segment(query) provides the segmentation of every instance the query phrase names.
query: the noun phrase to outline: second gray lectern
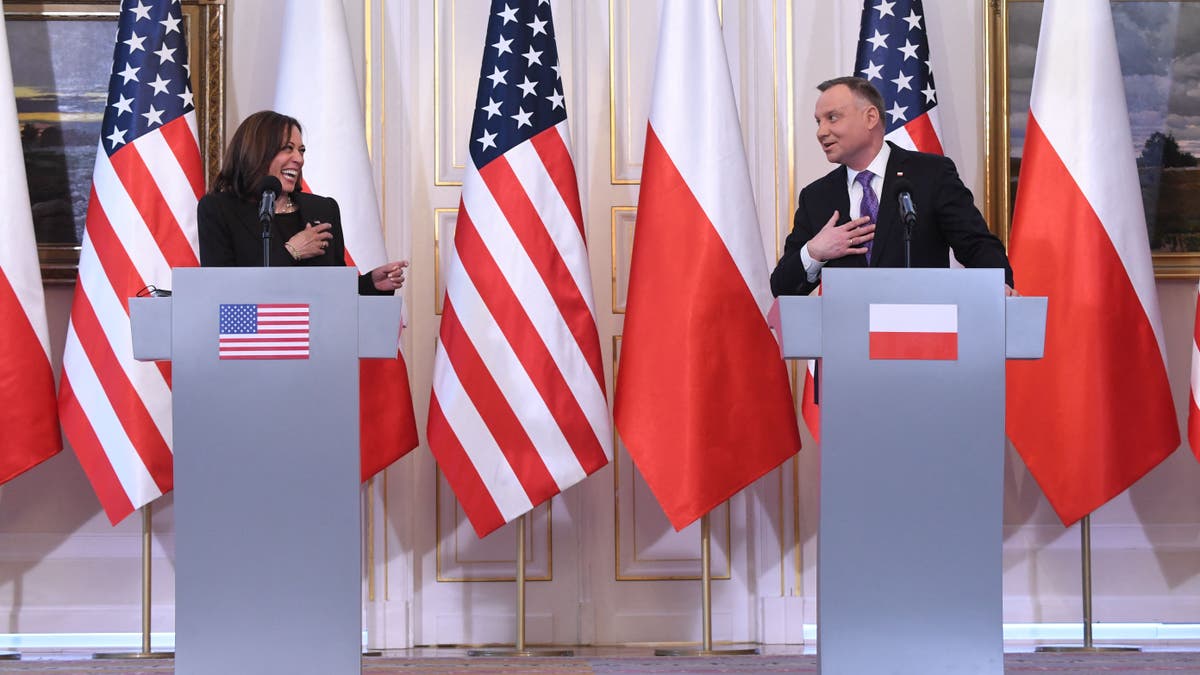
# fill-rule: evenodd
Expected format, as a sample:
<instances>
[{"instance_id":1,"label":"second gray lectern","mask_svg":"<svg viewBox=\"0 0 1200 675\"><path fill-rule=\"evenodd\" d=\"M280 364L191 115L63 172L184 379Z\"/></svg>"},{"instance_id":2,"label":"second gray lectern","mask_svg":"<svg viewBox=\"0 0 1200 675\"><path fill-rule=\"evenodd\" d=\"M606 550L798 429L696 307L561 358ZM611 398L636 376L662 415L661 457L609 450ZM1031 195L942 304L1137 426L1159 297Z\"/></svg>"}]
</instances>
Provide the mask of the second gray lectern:
<instances>
[{"instance_id":1,"label":"second gray lectern","mask_svg":"<svg viewBox=\"0 0 1200 675\"><path fill-rule=\"evenodd\" d=\"M1047 305L1045 298L1004 298L1003 270L873 269L825 269L821 297L780 297L784 358L820 358L820 503L818 549L818 656L821 675L1003 675L1001 559L1006 358L1041 358Z\"/></svg>"},{"instance_id":2,"label":"second gray lectern","mask_svg":"<svg viewBox=\"0 0 1200 675\"><path fill-rule=\"evenodd\" d=\"M269 673L341 675L361 672L361 568L358 358L395 358L400 325L400 298L357 296L357 271L346 268L194 268L174 270L172 298L135 299L130 302L135 358L172 361L176 556L176 674L211 675L218 673Z\"/></svg>"}]
</instances>

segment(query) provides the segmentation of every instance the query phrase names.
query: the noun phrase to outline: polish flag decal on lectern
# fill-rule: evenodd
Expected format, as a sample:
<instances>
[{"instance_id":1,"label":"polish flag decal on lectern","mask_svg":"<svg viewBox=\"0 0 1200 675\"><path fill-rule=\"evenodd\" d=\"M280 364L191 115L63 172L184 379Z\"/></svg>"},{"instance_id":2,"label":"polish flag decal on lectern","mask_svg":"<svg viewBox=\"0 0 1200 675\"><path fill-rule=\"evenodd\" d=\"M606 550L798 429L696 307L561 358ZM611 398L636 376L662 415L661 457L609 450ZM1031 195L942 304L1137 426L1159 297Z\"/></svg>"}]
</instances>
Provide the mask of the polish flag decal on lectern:
<instances>
[{"instance_id":1,"label":"polish flag decal on lectern","mask_svg":"<svg viewBox=\"0 0 1200 675\"><path fill-rule=\"evenodd\" d=\"M958 337L957 304L871 304L869 308L869 357L873 360L958 360Z\"/></svg>"}]
</instances>

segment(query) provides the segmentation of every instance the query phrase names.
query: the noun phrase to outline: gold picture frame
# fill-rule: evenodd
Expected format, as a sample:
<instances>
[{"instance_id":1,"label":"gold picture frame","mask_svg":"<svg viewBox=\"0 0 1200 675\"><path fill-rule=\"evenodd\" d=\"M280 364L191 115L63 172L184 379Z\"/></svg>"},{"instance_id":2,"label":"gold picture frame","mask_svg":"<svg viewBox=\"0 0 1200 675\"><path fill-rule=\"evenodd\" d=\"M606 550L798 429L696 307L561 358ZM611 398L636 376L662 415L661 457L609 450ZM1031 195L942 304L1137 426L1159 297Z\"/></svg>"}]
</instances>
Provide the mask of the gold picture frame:
<instances>
[{"instance_id":1,"label":"gold picture frame","mask_svg":"<svg viewBox=\"0 0 1200 675\"><path fill-rule=\"evenodd\" d=\"M61 91L73 88L69 93L77 97L106 97L120 3L70 0L55 2L10 2L3 5L20 116L23 92L53 87L55 101ZM225 70L224 43L225 0L181 0L201 154L209 181L215 176L223 149L224 129ZM47 283L75 283L80 252L80 242L38 235L38 249L43 281ZM93 161L99 136L99 122L97 118L95 137L85 146L84 134L78 134L71 150L67 150L66 132L60 130L64 137L64 171L49 180L61 180L60 192L72 196L73 203L85 199L91 183L90 163L86 171L79 170L82 160L77 157L73 160L75 171L67 171L65 157L70 151L78 155L90 151ZM86 76L54 70L63 59L55 59L57 50L86 48L87 44L93 53L73 58L77 62L89 63ZM93 39L74 43L53 44L51 22L78 22L72 29ZM21 63L47 64L36 81L27 82ZM78 219L79 204L72 203L69 212L59 215L61 219ZM46 187L31 182L31 194ZM62 111L55 108L39 114L61 115ZM96 68L102 68L104 80L98 81ZM103 33L109 36L106 41L99 38Z\"/></svg>"},{"instance_id":2,"label":"gold picture frame","mask_svg":"<svg viewBox=\"0 0 1200 675\"><path fill-rule=\"evenodd\" d=\"M1029 76L1031 72L1014 74L1008 48L1016 38L1026 48L1037 34L1028 35L1028 25L1021 29L1022 35L1014 36L1010 10L1026 13L1035 5L1042 4L1042 0L983 0L985 8L986 90L986 130L985 199L988 218L1007 245L1011 223L1011 206L1015 193L1014 167L1019 167L1019 160L1010 157L1013 144L1013 132L1009 122L1014 111L1011 93L1013 78ZM1177 237L1178 242L1189 242L1187 246L1173 246L1184 250L1171 251L1162 249L1152 250L1156 278L1195 278L1200 276L1200 227ZM1115 13L1127 13L1138 5L1144 5L1163 10L1169 5L1179 6L1192 5L1200 11L1200 0L1111 0ZM1200 222L1200 210L1182 201L1179 206L1183 217ZM1118 43L1122 40L1122 22L1118 21ZM1018 116L1024 111L1016 110Z\"/></svg>"}]
</instances>

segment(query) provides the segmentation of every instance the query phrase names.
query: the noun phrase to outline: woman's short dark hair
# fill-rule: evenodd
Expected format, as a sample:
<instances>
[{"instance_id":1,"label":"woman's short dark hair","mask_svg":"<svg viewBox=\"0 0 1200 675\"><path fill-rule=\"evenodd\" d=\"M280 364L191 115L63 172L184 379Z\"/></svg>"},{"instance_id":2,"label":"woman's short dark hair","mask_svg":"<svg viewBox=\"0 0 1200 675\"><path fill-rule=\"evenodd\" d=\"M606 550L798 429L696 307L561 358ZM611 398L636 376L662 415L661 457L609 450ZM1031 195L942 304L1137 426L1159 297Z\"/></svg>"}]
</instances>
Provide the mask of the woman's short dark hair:
<instances>
[{"instance_id":1,"label":"woman's short dark hair","mask_svg":"<svg viewBox=\"0 0 1200 675\"><path fill-rule=\"evenodd\" d=\"M866 79L854 76L845 76L824 81L817 86L818 91L823 92L835 86L844 85L848 87L855 96L876 108L882 120L885 114L883 98L877 88Z\"/></svg>"},{"instance_id":2,"label":"woman's short dark hair","mask_svg":"<svg viewBox=\"0 0 1200 675\"><path fill-rule=\"evenodd\" d=\"M210 189L212 193L229 192L242 199L255 200L260 196L252 193L258 181L267 175L271 162L290 137L292 130L303 132L300 123L294 118L274 111L264 110L248 116L237 128L226 150L221 168ZM295 192L299 192L302 178L298 176Z\"/></svg>"}]
</instances>

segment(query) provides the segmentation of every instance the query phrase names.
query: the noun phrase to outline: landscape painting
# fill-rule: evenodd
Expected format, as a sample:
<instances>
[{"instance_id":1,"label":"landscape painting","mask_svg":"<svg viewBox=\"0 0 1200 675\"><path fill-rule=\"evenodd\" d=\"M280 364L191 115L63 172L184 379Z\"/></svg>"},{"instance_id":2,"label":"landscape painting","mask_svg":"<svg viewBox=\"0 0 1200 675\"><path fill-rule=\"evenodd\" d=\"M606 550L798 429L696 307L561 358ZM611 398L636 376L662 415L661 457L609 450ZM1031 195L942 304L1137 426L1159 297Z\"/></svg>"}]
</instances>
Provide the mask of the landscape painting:
<instances>
[{"instance_id":1,"label":"landscape painting","mask_svg":"<svg viewBox=\"0 0 1200 675\"><path fill-rule=\"evenodd\" d=\"M1200 2L1151 0L1111 3L1147 224L1150 243L1158 269L1171 258L1191 258L1200 251ZM1008 42L1010 154L1010 200L1015 197L1026 129L1030 93L1043 3L1010 1L1008 5Z\"/></svg>"}]
</instances>

